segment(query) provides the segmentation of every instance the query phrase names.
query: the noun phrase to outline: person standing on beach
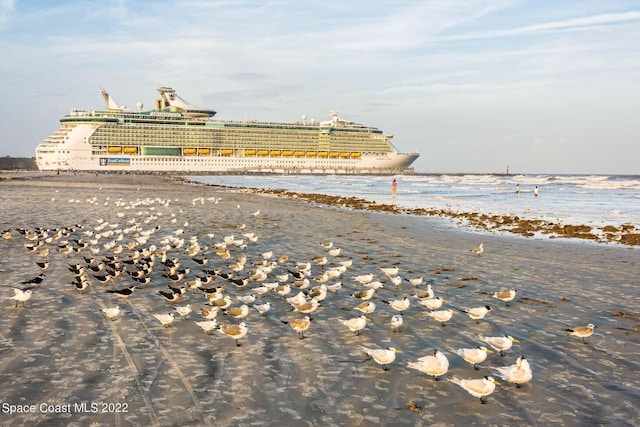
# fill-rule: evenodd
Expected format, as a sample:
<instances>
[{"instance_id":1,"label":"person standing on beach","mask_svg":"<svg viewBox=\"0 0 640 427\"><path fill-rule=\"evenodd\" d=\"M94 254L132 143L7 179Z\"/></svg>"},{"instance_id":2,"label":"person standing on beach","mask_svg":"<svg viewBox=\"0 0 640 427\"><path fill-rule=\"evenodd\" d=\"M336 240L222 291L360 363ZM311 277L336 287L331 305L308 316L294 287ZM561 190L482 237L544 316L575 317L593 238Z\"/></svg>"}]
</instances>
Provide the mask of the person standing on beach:
<instances>
[{"instance_id":1,"label":"person standing on beach","mask_svg":"<svg viewBox=\"0 0 640 427\"><path fill-rule=\"evenodd\" d=\"M519 196L520 194L520 185L518 182L516 185L516 195Z\"/></svg>"},{"instance_id":2,"label":"person standing on beach","mask_svg":"<svg viewBox=\"0 0 640 427\"><path fill-rule=\"evenodd\" d=\"M391 191L392 195L396 195L397 183L396 179L393 179L391 186Z\"/></svg>"},{"instance_id":3,"label":"person standing on beach","mask_svg":"<svg viewBox=\"0 0 640 427\"><path fill-rule=\"evenodd\" d=\"M534 193L534 197L538 197L539 193L539 191L538 186L535 186Z\"/></svg>"}]
</instances>

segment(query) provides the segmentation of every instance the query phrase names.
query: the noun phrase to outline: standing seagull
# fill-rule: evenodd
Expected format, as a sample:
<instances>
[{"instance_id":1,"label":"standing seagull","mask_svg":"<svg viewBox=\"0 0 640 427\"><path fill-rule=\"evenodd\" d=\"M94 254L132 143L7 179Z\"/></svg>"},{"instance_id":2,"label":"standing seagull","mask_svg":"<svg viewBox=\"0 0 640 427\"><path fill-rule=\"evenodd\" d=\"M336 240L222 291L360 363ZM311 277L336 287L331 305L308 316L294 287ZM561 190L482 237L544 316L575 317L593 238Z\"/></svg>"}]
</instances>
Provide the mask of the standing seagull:
<instances>
[{"instance_id":1,"label":"standing seagull","mask_svg":"<svg viewBox=\"0 0 640 427\"><path fill-rule=\"evenodd\" d=\"M298 332L299 339L304 339L304 332L309 329L311 323L311 319L309 316L305 316L304 318L292 320L293 321L282 321L282 323L287 324L293 329Z\"/></svg>"},{"instance_id":2,"label":"standing seagull","mask_svg":"<svg viewBox=\"0 0 640 427\"><path fill-rule=\"evenodd\" d=\"M568 336L574 336L582 338L584 344L585 342L585 338L590 336L594 333L595 325L590 323L586 326L579 327L567 329L569 332Z\"/></svg>"},{"instance_id":3,"label":"standing seagull","mask_svg":"<svg viewBox=\"0 0 640 427\"><path fill-rule=\"evenodd\" d=\"M27 301L31 298L32 294L32 290L30 289L25 289L25 290L17 288L14 288L14 296L10 297L10 299L15 299L16 303L15 307L18 307L19 302L22 302L23 308L26 308L26 301Z\"/></svg>"},{"instance_id":4,"label":"standing seagull","mask_svg":"<svg viewBox=\"0 0 640 427\"><path fill-rule=\"evenodd\" d=\"M480 319L483 319L488 312L491 311L491 307L487 305L487 306L476 307L462 310L465 313L472 319L476 320L477 325L478 324L480 323Z\"/></svg>"},{"instance_id":5,"label":"standing seagull","mask_svg":"<svg viewBox=\"0 0 640 427\"><path fill-rule=\"evenodd\" d=\"M175 317L173 313L170 313L166 314L154 314L154 317L156 317L164 327L169 327L169 325L173 322Z\"/></svg>"},{"instance_id":6,"label":"standing seagull","mask_svg":"<svg viewBox=\"0 0 640 427\"><path fill-rule=\"evenodd\" d=\"M366 322L371 320L364 315L362 315L357 317L346 320L341 319L337 319L352 332L355 332L355 335L359 335L360 331L366 327Z\"/></svg>"},{"instance_id":7,"label":"standing seagull","mask_svg":"<svg viewBox=\"0 0 640 427\"><path fill-rule=\"evenodd\" d=\"M511 336L507 335L502 336L488 337L483 337L482 340L490 345L490 346L499 351L501 356L503 356L503 351L509 350L514 342L520 342Z\"/></svg>"},{"instance_id":8,"label":"standing seagull","mask_svg":"<svg viewBox=\"0 0 640 427\"><path fill-rule=\"evenodd\" d=\"M481 403L486 403L485 397L493 393L495 386L501 384L489 376L479 379L461 379L455 376L449 379L450 381L458 385L468 392L472 396L480 398Z\"/></svg>"},{"instance_id":9,"label":"standing seagull","mask_svg":"<svg viewBox=\"0 0 640 427\"><path fill-rule=\"evenodd\" d=\"M449 366L449 362L446 356L438 350L435 350L433 355L424 356L413 362L409 362L408 367L419 371L433 377L434 381L438 379L437 377L446 374Z\"/></svg>"},{"instance_id":10,"label":"standing seagull","mask_svg":"<svg viewBox=\"0 0 640 427\"><path fill-rule=\"evenodd\" d=\"M505 291L505 290L493 293L493 297L501 300L506 302L506 305L509 306L509 302L513 300L515 298L516 294L516 290L513 288L510 289Z\"/></svg>"},{"instance_id":11,"label":"standing seagull","mask_svg":"<svg viewBox=\"0 0 640 427\"><path fill-rule=\"evenodd\" d=\"M478 255L479 255L484 252L483 243L480 243L477 247L471 250L474 253Z\"/></svg>"},{"instance_id":12,"label":"standing seagull","mask_svg":"<svg viewBox=\"0 0 640 427\"><path fill-rule=\"evenodd\" d=\"M120 310L119 306L114 306L116 307L105 308L101 310L111 321L116 320L120 312Z\"/></svg>"},{"instance_id":13,"label":"standing seagull","mask_svg":"<svg viewBox=\"0 0 640 427\"><path fill-rule=\"evenodd\" d=\"M528 362L523 355L517 359L515 364L503 367L494 368L499 374L504 381L510 382L516 384L516 388L520 388L521 385L529 382L532 378L532 371Z\"/></svg>"},{"instance_id":14,"label":"standing seagull","mask_svg":"<svg viewBox=\"0 0 640 427\"><path fill-rule=\"evenodd\" d=\"M241 323L237 325L233 324L224 326L221 326L218 328L221 333L235 339L236 346L240 346L238 340L242 338L247 334L248 330L247 326L246 326L245 322L241 322Z\"/></svg>"},{"instance_id":15,"label":"standing seagull","mask_svg":"<svg viewBox=\"0 0 640 427\"><path fill-rule=\"evenodd\" d=\"M484 346L479 346L475 348L461 348L456 350L456 353L462 357L465 361L471 364L475 370L479 370L477 364L483 362L487 357L488 353L493 353L493 351L489 349Z\"/></svg>"},{"instance_id":16,"label":"standing seagull","mask_svg":"<svg viewBox=\"0 0 640 427\"><path fill-rule=\"evenodd\" d=\"M376 363L380 364L385 371L389 369L387 366L395 360L397 353L401 353L403 352L392 347L389 347L381 349L380 348L374 349L363 347L361 345L361 348L366 354L370 356L367 360L373 358Z\"/></svg>"}]
</instances>

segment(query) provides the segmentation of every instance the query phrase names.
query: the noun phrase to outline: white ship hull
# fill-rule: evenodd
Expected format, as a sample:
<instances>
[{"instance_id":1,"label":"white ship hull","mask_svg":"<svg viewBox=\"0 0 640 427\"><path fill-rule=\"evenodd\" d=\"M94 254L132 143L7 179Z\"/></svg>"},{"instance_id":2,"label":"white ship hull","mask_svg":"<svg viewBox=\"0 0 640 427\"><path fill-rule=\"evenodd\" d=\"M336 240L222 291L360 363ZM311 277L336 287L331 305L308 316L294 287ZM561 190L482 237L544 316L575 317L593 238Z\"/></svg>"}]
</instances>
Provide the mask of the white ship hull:
<instances>
[{"instance_id":1,"label":"white ship hull","mask_svg":"<svg viewBox=\"0 0 640 427\"><path fill-rule=\"evenodd\" d=\"M40 170L58 170L197 173L333 173L340 174L363 173L391 173L409 170L418 153L400 153L388 142L391 137L376 129L342 121L335 112L333 121L316 125L243 122L213 122L208 120L215 112L196 109L175 96L183 104L170 105L174 100L174 92L168 88L160 88L166 103L172 110L158 108L151 113L131 112L118 108L103 90L109 108L105 111L75 111L61 120L61 127L36 148L36 161Z\"/></svg>"}]
</instances>

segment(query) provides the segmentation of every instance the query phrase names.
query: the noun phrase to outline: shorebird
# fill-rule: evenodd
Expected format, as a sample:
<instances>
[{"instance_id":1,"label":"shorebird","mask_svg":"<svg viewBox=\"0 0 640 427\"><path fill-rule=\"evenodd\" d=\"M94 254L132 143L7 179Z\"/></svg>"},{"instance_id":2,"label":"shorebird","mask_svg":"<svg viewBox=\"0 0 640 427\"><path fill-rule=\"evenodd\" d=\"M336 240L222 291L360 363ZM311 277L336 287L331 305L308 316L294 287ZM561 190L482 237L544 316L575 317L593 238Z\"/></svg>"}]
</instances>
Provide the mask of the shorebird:
<instances>
[{"instance_id":1,"label":"shorebird","mask_svg":"<svg viewBox=\"0 0 640 427\"><path fill-rule=\"evenodd\" d=\"M312 299L300 305L294 307L294 310L298 311L305 314L309 314L313 312L318 308L320 304L319 301L315 300L316 299Z\"/></svg>"},{"instance_id":2,"label":"shorebird","mask_svg":"<svg viewBox=\"0 0 640 427\"><path fill-rule=\"evenodd\" d=\"M501 384L490 376L486 376L480 379L461 379L455 376L449 379L450 381L458 385L468 392L472 396L480 398L481 403L486 403L485 398L491 394L492 394L495 389L495 385Z\"/></svg>"},{"instance_id":3,"label":"shorebird","mask_svg":"<svg viewBox=\"0 0 640 427\"><path fill-rule=\"evenodd\" d=\"M164 327L169 327L169 325L173 322L175 317L173 313L170 313L166 314L154 314L154 317L156 317Z\"/></svg>"},{"instance_id":4,"label":"shorebird","mask_svg":"<svg viewBox=\"0 0 640 427\"><path fill-rule=\"evenodd\" d=\"M42 273L44 273L51 265L49 261L36 261L37 266L40 268Z\"/></svg>"},{"instance_id":5,"label":"shorebird","mask_svg":"<svg viewBox=\"0 0 640 427\"><path fill-rule=\"evenodd\" d=\"M13 288L14 290L14 296L10 297L10 299L12 299L16 301L16 303L15 307L18 307L18 304L21 302L24 308L26 308L26 301L27 301L31 298L32 294L32 290L30 289L25 289Z\"/></svg>"},{"instance_id":6,"label":"shorebird","mask_svg":"<svg viewBox=\"0 0 640 427\"><path fill-rule=\"evenodd\" d=\"M420 357L417 361L408 363L408 367L419 371L427 375L432 376L434 380L439 379L436 377L446 374L449 366L449 362L446 356L438 350L436 349L432 355Z\"/></svg>"},{"instance_id":7,"label":"shorebird","mask_svg":"<svg viewBox=\"0 0 640 427\"><path fill-rule=\"evenodd\" d=\"M510 289L505 291L505 290L500 291L493 294L493 297L501 300L506 302L506 305L509 306L509 302L513 300L515 298L516 294L516 290L513 288Z\"/></svg>"},{"instance_id":8,"label":"shorebird","mask_svg":"<svg viewBox=\"0 0 640 427\"><path fill-rule=\"evenodd\" d=\"M366 314L369 314L375 311L376 306L374 302L370 301L364 301L353 308L355 309L362 312Z\"/></svg>"},{"instance_id":9,"label":"shorebird","mask_svg":"<svg viewBox=\"0 0 640 427\"><path fill-rule=\"evenodd\" d=\"M245 318L248 314L249 313L249 309L248 305L244 304L238 307L233 307L226 310L223 313L232 317L238 320L241 319Z\"/></svg>"},{"instance_id":10,"label":"shorebird","mask_svg":"<svg viewBox=\"0 0 640 427\"><path fill-rule=\"evenodd\" d=\"M120 311L119 305L114 307L106 308L100 310L111 320L116 320L119 315Z\"/></svg>"},{"instance_id":11,"label":"shorebird","mask_svg":"<svg viewBox=\"0 0 640 427\"><path fill-rule=\"evenodd\" d=\"M484 252L483 243L480 243L477 247L471 250L474 253L478 255L479 255Z\"/></svg>"},{"instance_id":12,"label":"shorebird","mask_svg":"<svg viewBox=\"0 0 640 427\"><path fill-rule=\"evenodd\" d=\"M395 276L397 276L399 271L399 268L395 267L380 267L380 270L386 275L390 277Z\"/></svg>"},{"instance_id":13,"label":"shorebird","mask_svg":"<svg viewBox=\"0 0 640 427\"><path fill-rule=\"evenodd\" d=\"M368 300L372 298L375 292L375 289L370 288L362 291L357 291L352 294L353 297L356 298L360 299L364 301Z\"/></svg>"},{"instance_id":14,"label":"shorebird","mask_svg":"<svg viewBox=\"0 0 640 427\"><path fill-rule=\"evenodd\" d=\"M247 326L245 322L241 322L241 323L237 325L233 324L229 325L221 326L218 328L220 332L229 337L234 339L236 343L236 346L240 346L239 342L238 340L242 338L247 334L248 330Z\"/></svg>"},{"instance_id":15,"label":"shorebird","mask_svg":"<svg viewBox=\"0 0 640 427\"><path fill-rule=\"evenodd\" d=\"M479 369L477 365L485 360L486 360L488 353L493 353L493 351L489 349L484 346L479 346L475 348L461 348L456 350L456 353L461 356L464 360L472 365L475 370Z\"/></svg>"},{"instance_id":16,"label":"shorebird","mask_svg":"<svg viewBox=\"0 0 640 427\"><path fill-rule=\"evenodd\" d=\"M446 300L443 299L439 297L435 297L433 298L428 298L420 299L418 300L418 304L422 305L427 308L431 310L435 310L439 309Z\"/></svg>"},{"instance_id":17,"label":"shorebird","mask_svg":"<svg viewBox=\"0 0 640 427\"><path fill-rule=\"evenodd\" d=\"M293 329L298 332L299 339L304 339L304 332L309 329L311 323L311 319L309 316L305 316L304 318L292 320L293 321L282 321L282 323L287 324Z\"/></svg>"},{"instance_id":18,"label":"shorebird","mask_svg":"<svg viewBox=\"0 0 640 427\"><path fill-rule=\"evenodd\" d=\"M380 364L385 371L388 370L388 365L394 361L397 353L402 353L402 351L392 347L371 349L361 346L361 349L370 357L364 361L373 358L376 363Z\"/></svg>"},{"instance_id":19,"label":"shorebird","mask_svg":"<svg viewBox=\"0 0 640 427\"><path fill-rule=\"evenodd\" d=\"M369 273L370 274L366 274L355 276L354 279L355 280L362 284L364 284L368 283L372 281L374 276L373 274Z\"/></svg>"},{"instance_id":20,"label":"shorebird","mask_svg":"<svg viewBox=\"0 0 640 427\"><path fill-rule=\"evenodd\" d=\"M410 304L410 302L409 298L405 296L401 299L397 300L385 301L387 300L381 300L381 301L390 305L390 307L397 311L401 312L401 313L409 308Z\"/></svg>"},{"instance_id":21,"label":"shorebird","mask_svg":"<svg viewBox=\"0 0 640 427\"><path fill-rule=\"evenodd\" d=\"M195 322L200 328L208 334L213 330L217 329L217 320L213 319L209 320L207 320Z\"/></svg>"},{"instance_id":22,"label":"shorebird","mask_svg":"<svg viewBox=\"0 0 640 427\"><path fill-rule=\"evenodd\" d=\"M217 315L219 311L219 307L203 307L201 310L201 314L204 319L209 320L213 320Z\"/></svg>"},{"instance_id":23,"label":"shorebird","mask_svg":"<svg viewBox=\"0 0 640 427\"><path fill-rule=\"evenodd\" d=\"M169 303L173 303L178 301L181 300L181 295L180 293L170 292L166 292L161 290L160 292L159 290L159 294L166 298L166 299Z\"/></svg>"},{"instance_id":24,"label":"shorebird","mask_svg":"<svg viewBox=\"0 0 640 427\"><path fill-rule=\"evenodd\" d=\"M532 379L532 371L528 362L523 355L517 359L515 364L503 367L494 368L503 380L511 383L515 383L517 388L528 382Z\"/></svg>"},{"instance_id":25,"label":"shorebird","mask_svg":"<svg viewBox=\"0 0 640 427\"><path fill-rule=\"evenodd\" d=\"M431 285L429 283L426 288L426 289L422 290L418 290L414 295L416 298L421 299L427 299L434 298L434 292Z\"/></svg>"},{"instance_id":26,"label":"shorebird","mask_svg":"<svg viewBox=\"0 0 640 427\"><path fill-rule=\"evenodd\" d=\"M400 332L403 324L403 318L401 314L395 314L397 315L393 315L390 322L392 327L392 332Z\"/></svg>"},{"instance_id":27,"label":"shorebird","mask_svg":"<svg viewBox=\"0 0 640 427\"><path fill-rule=\"evenodd\" d=\"M30 284L39 285L44 280L45 276L45 274L43 273L31 279L20 282L22 284Z\"/></svg>"},{"instance_id":28,"label":"shorebird","mask_svg":"<svg viewBox=\"0 0 640 427\"><path fill-rule=\"evenodd\" d=\"M446 326L445 325L445 322L449 321L452 317L453 314L456 314L456 312L450 309L444 309L446 310L432 311L427 313L429 316L440 322L442 327Z\"/></svg>"},{"instance_id":29,"label":"shorebird","mask_svg":"<svg viewBox=\"0 0 640 427\"><path fill-rule=\"evenodd\" d=\"M111 293L122 298L127 299L132 295L134 291L138 287L135 285L133 285L126 288L120 289L107 290L106 292Z\"/></svg>"},{"instance_id":30,"label":"shorebird","mask_svg":"<svg viewBox=\"0 0 640 427\"><path fill-rule=\"evenodd\" d=\"M574 336L582 338L584 344L585 342L585 338L590 336L594 333L595 325L591 323L586 326L577 327L575 328L570 328L566 330L569 331L568 337L569 336Z\"/></svg>"},{"instance_id":31,"label":"shorebird","mask_svg":"<svg viewBox=\"0 0 640 427\"><path fill-rule=\"evenodd\" d=\"M271 303L267 301L262 303L256 304L255 303L253 307L262 315L265 315L271 308Z\"/></svg>"},{"instance_id":32,"label":"shorebird","mask_svg":"<svg viewBox=\"0 0 640 427\"><path fill-rule=\"evenodd\" d=\"M476 320L477 324L481 323L479 321L485 317L485 315L491 311L491 307L487 305L487 306L476 307L462 310L461 311L465 313L472 319Z\"/></svg>"},{"instance_id":33,"label":"shorebird","mask_svg":"<svg viewBox=\"0 0 640 427\"><path fill-rule=\"evenodd\" d=\"M501 356L503 356L503 351L509 350L514 342L519 342L518 340L508 335L504 335L502 336L486 337L482 337L482 341L487 343L496 350L498 350Z\"/></svg>"},{"instance_id":34,"label":"shorebird","mask_svg":"<svg viewBox=\"0 0 640 427\"><path fill-rule=\"evenodd\" d=\"M89 285L89 281L81 276L79 276L75 278L75 279L71 284L77 289L78 289L81 294L83 294L86 289L87 289Z\"/></svg>"},{"instance_id":35,"label":"shorebird","mask_svg":"<svg viewBox=\"0 0 640 427\"><path fill-rule=\"evenodd\" d=\"M423 283L423 277L421 276L418 277L409 279L410 284L415 285L413 286L418 286Z\"/></svg>"},{"instance_id":36,"label":"shorebird","mask_svg":"<svg viewBox=\"0 0 640 427\"><path fill-rule=\"evenodd\" d=\"M185 319L192 311L192 306L188 304L184 306L174 306L174 307L177 311L181 317L181 319Z\"/></svg>"},{"instance_id":37,"label":"shorebird","mask_svg":"<svg viewBox=\"0 0 640 427\"><path fill-rule=\"evenodd\" d=\"M357 317L346 320L338 319L340 323L347 327L351 332L355 332L355 336L359 335L360 330L364 329L366 326L366 322L371 320L364 315L362 315Z\"/></svg>"}]
</instances>

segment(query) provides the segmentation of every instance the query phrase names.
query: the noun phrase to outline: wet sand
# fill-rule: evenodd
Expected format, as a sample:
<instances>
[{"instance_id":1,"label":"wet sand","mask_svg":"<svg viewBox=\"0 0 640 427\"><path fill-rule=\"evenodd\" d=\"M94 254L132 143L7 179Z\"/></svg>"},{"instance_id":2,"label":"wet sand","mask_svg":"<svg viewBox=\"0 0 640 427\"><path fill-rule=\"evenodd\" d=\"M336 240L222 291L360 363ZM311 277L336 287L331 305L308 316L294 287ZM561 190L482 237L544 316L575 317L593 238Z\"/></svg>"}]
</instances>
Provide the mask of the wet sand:
<instances>
[{"instance_id":1,"label":"wet sand","mask_svg":"<svg viewBox=\"0 0 640 427\"><path fill-rule=\"evenodd\" d=\"M638 247L478 234L454 229L439 218L329 206L300 199L171 181L165 176L20 173L0 180L2 203L1 231L12 230L0 240L0 381L0 424L4 426L35 425L288 425L449 425L472 424L519 425L637 425L640 418L640 303ZM326 286L341 282L342 288L326 294L302 340L286 322L304 317L273 289L257 299L271 302L273 308L263 317L252 306L245 320L249 333L236 343L216 329L207 335L196 324L208 300L202 290L188 289L176 306L193 305L192 314L164 328L153 314L178 313L160 292L184 285L217 268L228 274L236 257L247 256L246 268L235 276L246 278L265 252L273 250L273 261L286 254L263 282L252 280L242 288L218 276L206 288L221 286L237 307L243 304L236 298L256 293L256 288L308 261L311 265L310 286L319 285L315 278L348 258L354 265ZM184 244L167 250L168 259L180 258L181 268L191 269L182 280L171 281L157 256L148 285L141 285L127 301L106 291L137 284L127 272L104 285L91 274L89 287L81 294L73 285L69 264L87 265L83 257L103 260L114 252L103 244L124 245L138 239L142 243L117 255L124 262L134 250ZM452 309L489 305L493 310L478 324L461 311L442 327L413 296L428 284ZM365 329L356 336L337 320L360 316L353 293L367 288L353 278L371 272L384 286L371 298L377 307ZM477 371L454 352L456 348L483 345L479 337L508 334L520 340L502 356L493 352ZM454 375L465 379L492 375L502 382L484 404L447 379ZM449 371L437 381L407 366L409 362L433 353L437 348L449 359ZM494 368L512 364L524 354L533 368L533 380L519 388L499 378ZM364 354L360 347L392 347L402 350L387 372ZM71 233L31 251L24 246L35 243L25 237L39 227L54 231L66 226ZM410 300L401 332L392 332L389 319L397 312L384 302L408 296ZM12 287L34 286L33 295L24 308L15 306ZM596 332L585 340L567 336L566 328L595 323ZM108 231L93 247L101 250L92 256L89 247L67 254L59 252L65 241L74 249ZM227 245L232 258L224 260L214 247L232 234L243 246ZM517 295L509 306L491 296L495 291L516 287ZM19 284L41 274L36 260L51 262L41 284ZM397 266L404 281L396 287L380 269ZM108 320L100 309L117 305L122 309L117 321ZM330 256L321 244L329 241L343 250L341 256ZM238 321L221 313L216 317L219 325L234 325ZM192 258L186 251L195 240L203 250ZM479 256L470 251L482 241L485 251ZM300 292L289 275L290 297ZM407 279L423 276L424 283L414 287ZM241 235L251 231L259 237L256 243ZM329 261L321 266L313 259L325 256ZM131 272L136 266L122 263ZM48 256L38 254L48 247ZM195 262L207 258L205 266Z\"/></svg>"}]
</instances>

